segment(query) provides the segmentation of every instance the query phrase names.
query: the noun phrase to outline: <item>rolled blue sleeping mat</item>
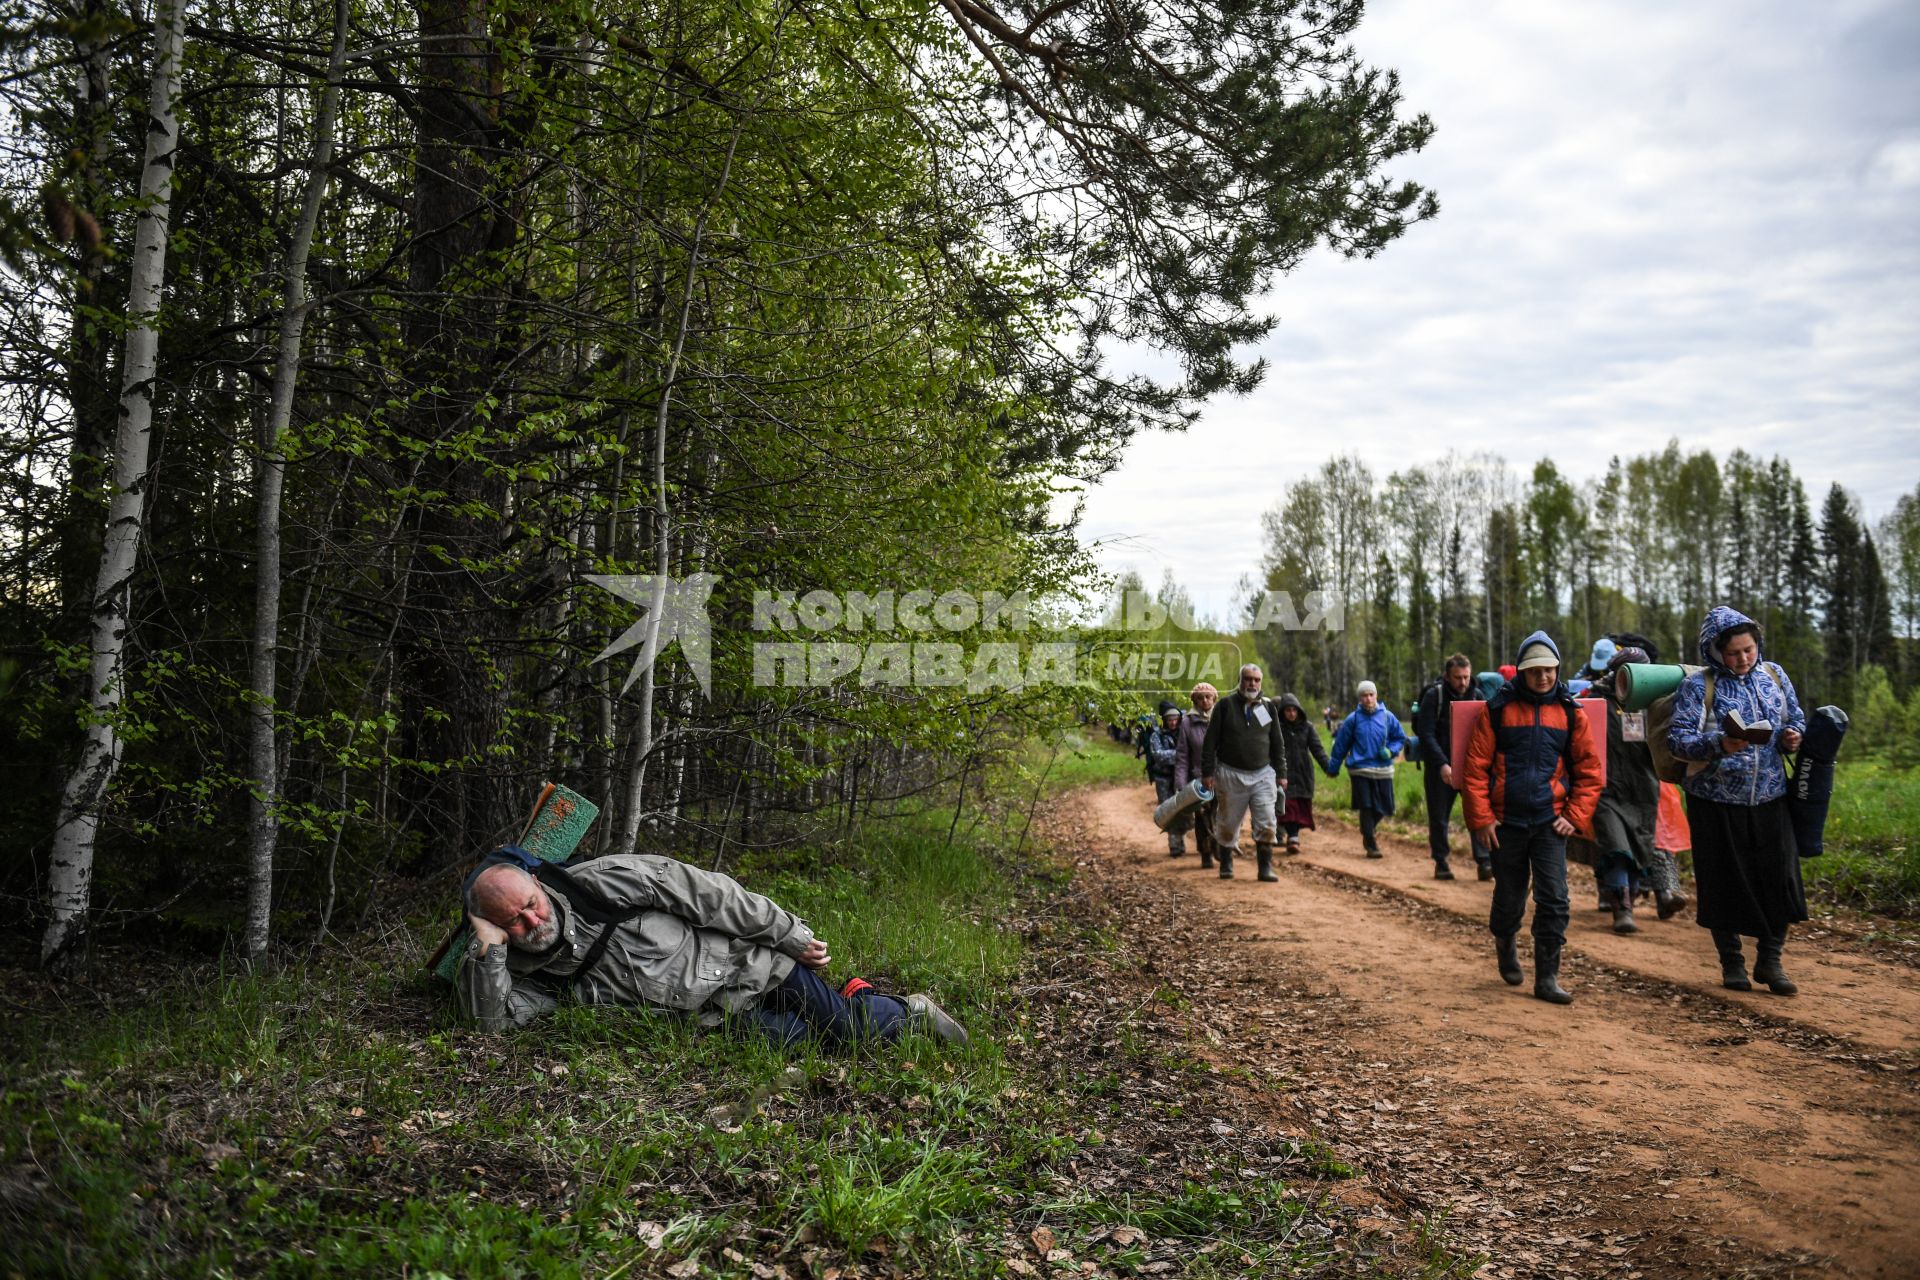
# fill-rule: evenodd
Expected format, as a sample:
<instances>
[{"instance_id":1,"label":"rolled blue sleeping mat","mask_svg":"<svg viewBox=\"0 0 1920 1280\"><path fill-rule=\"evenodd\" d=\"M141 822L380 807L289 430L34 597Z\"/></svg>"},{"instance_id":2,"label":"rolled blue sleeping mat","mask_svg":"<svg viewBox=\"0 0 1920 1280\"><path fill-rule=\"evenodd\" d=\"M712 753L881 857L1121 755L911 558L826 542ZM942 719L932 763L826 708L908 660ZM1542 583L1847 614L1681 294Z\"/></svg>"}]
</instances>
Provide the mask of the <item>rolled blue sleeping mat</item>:
<instances>
[{"instance_id":1,"label":"rolled blue sleeping mat","mask_svg":"<svg viewBox=\"0 0 1920 1280\"><path fill-rule=\"evenodd\" d=\"M1800 858L1813 857L1824 853L1824 828L1833 791L1836 757L1849 726L1849 717L1840 707L1822 706L1810 716L1799 749L1794 758L1788 791L1788 814L1795 836Z\"/></svg>"}]
</instances>

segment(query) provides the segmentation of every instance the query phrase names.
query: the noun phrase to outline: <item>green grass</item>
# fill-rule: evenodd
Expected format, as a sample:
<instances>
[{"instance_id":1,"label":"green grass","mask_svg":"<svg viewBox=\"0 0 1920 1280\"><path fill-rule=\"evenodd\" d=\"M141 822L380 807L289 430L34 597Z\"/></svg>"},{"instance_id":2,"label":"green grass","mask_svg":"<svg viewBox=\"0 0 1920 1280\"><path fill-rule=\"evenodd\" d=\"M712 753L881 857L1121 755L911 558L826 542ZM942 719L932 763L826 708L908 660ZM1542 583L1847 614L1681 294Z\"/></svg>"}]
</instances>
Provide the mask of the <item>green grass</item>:
<instances>
[{"instance_id":1,"label":"green grass","mask_svg":"<svg viewBox=\"0 0 1920 1280\"><path fill-rule=\"evenodd\" d=\"M1879 758L1868 757L1854 760L1842 759L1837 766L1835 793L1829 812L1824 855L1801 862L1807 888L1829 902L1906 918L1920 915L1920 770L1899 767Z\"/></svg>"},{"instance_id":2,"label":"green grass","mask_svg":"<svg viewBox=\"0 0 1920 1280\"><path fill-rule=\"evenodd\" d=\"M572 1006L522 1032L484 1036L453 1024L443 992L417 975L436 930L396 931L272 975L152 973L143 997L82 1016L58 1002L0 1025L0 1276L653 1275L693 1258L703 1275L748 1276L754 1262L818 1248L824 1268L884 1255L910 1275L993 1276L1001 1235L1041 1222L1120 1263L1130 1254L1093 1242L1102 1225L1128 1221L1215 1248L1189 1275L1258 1275L1326 1259L1328 1244L1285 1239L1295 1207L1277 1180L1249 1191L1237 1173L1120 1201L1060 1196L1098 1128L1113 1125L1115 1071L1026 1076L998 1047L1023 1032L1030 957L1008 921L1065 877L1032 839L1018 865L1008 859L1032 793L1136 773L1128 749L1087 739L1032 751L988 788L1004 802L964 818L949 844L950 806L901 815L842 847L745 866L742 878L801 912L833 946L835 975L863 973L901 990L929 989L980 1036L963 1052L921 1043L846 1056L780 1052L762 1040L703 1033L679 1019ZM1053 915L1047 928L1097 946L1089 924ZM1158 1050L1126 1041L1145 1070Z\"/></svg>"}]
</instances>

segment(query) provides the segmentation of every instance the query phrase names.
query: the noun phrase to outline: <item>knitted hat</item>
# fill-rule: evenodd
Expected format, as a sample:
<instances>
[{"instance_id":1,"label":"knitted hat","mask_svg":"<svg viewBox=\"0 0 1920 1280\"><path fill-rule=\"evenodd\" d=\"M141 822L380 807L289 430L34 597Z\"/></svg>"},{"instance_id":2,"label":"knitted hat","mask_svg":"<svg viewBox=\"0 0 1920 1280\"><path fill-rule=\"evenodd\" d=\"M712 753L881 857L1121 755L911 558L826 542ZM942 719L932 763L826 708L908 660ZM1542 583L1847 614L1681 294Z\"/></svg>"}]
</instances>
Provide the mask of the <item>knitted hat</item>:
<instances>
[{"instance_id":1,"label":"knitted hat","mask_svg":"<svg viewBox=\"0 0 1920 1280\"><path fill-rule=\"evenodd\" d=\"M1377 689L1375 683L1369 680L1364 680L1358 683L1357 692L1358 695L1363 695L1371 693L1377 695Z\"/></svg>"},{"instance_id":2,"label":"knitted hat","mask_svg":"<svg viewBox=\"0 0 1920 1280\"><path fill-rule=\"evenodd\" d=\"M1555 667L1559 665L1559 659L1550 646L1537 642L1526 647L1522 652L1517 666L1518 670L1540 667Z\"/></svg>"},{"instance_id":3,"label":"knitted hat","mask_svg":"<svg viewBox=\"0 0 1920 1280\"><path fill-rule=\"evenodd\" d=\"M1623 646L1617 648L1608 665L1608 670L1615 670L1621 666L1631 664L1645 664L1650 662L1650 658L1645 650L1634 646Z\"/></svg>"}]
</instances>

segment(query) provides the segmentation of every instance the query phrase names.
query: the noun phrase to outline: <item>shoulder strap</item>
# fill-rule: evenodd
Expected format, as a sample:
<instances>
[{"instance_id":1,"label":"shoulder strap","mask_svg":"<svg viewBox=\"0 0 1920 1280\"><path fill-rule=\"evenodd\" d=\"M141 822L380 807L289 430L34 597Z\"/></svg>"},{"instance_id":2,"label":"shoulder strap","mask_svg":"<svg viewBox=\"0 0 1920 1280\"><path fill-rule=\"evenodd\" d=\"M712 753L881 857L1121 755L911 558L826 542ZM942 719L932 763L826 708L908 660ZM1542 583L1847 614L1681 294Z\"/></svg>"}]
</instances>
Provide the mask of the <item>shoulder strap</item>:
<instances>
[{"instance_id":1,"label":"shoulder strap","mask_svg":"<svg viewBox=\"0 0 1920 1280\"><path fill-rule=\"evenodd\" d=\"M1710 711L1715 694L1716 684L1716 673L1710 669L1704 673L1704 693L1699 731L1704 733L1708 729Z\"/></svg>"},{"instance_id":2,"label":"shoulder strap","mask_svg":"<svg viewBox=\"0 0 1920 1280\"><path fill-rule=\"evenodd\" d=\"M609 946L617 926L642 914L647 908L616 906L596 890L582 884L557 862L542 862L531 873L548 887L560 890L583 919L602 926L600 934L567 981L577 985L598 963Z\"/></svg>"},{"instance_id":3,"label":"shoulder strap","mask_svg":"<svg viewBox=\"0 0 1920 1280\"><path fill-rule=\"evenodd\" d=\"M1773 679L1777 687L1783 690L1785 686L1783 676L1777 665L1771 662L1767 662L1763 664Z\"/></svg>"}]
</instances>

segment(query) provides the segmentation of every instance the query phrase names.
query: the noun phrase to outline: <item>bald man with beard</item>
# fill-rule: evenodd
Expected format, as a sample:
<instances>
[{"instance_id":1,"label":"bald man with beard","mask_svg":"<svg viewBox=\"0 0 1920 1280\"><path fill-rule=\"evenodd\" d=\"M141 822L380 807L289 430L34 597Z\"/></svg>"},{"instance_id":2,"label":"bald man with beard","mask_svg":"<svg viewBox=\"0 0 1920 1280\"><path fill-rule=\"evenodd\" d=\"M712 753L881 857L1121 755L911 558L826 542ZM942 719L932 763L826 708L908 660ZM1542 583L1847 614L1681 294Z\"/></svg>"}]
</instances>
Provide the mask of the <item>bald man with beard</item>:
<instances>
[{"instance_id":1,"label":"bald man with beard","mask_svg":"<svg viewBox=\"0 0 1920 1280\"><path fill-rule=\"evenodd\" d=\"M542 865L533 874L509 855L496 853L470 878L464 895L474 939L456 972L456 995L462 1015L485 1031L525 1025L555 1008L560 1001L654 1009L693 1018L704 1026L753 1027L786 1046L814 1039L833 1048L865 1040L891 1041L917 1031L949 1043L966 1044L968 1034L925 993L898 998L879 993L863 979L853 978L836 991L819 976L831 960L828 947L803 920L730 878L659 855L611 855L568 866Z\"/></svg>"}]
</instances>

